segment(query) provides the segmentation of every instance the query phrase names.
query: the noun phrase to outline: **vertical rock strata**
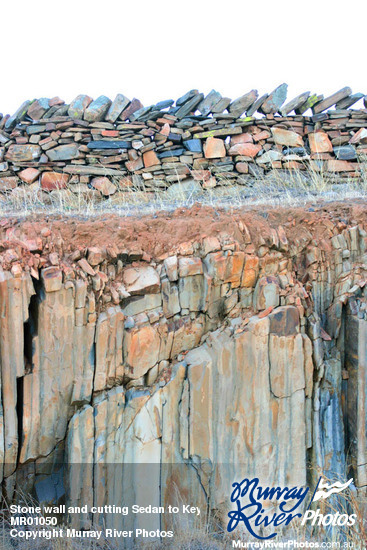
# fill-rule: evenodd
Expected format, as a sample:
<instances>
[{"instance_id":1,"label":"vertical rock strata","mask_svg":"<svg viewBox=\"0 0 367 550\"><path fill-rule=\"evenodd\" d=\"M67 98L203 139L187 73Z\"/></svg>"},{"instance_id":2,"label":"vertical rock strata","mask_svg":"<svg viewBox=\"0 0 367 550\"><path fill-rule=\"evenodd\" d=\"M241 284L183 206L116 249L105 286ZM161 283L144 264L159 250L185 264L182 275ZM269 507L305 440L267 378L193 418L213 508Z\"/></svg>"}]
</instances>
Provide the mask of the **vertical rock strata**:
<instances>
[{"instance_id":1,"label":"vertical rock strata","mask_svg":"<svg viewBox=\"0 0 367 550\"><path fill-rule=\"evenodd\" d=\"M1 401L0 406L0 470L5 496L12 501L21 487L31 491L41 502L58 502L62 497L71 505L176 504L181 494L186 500L225 519L231 483L245 476L259 476L263 485L302 485L313 480L307 464L327 475L352 476L360 494L367 493L366 396L367 363L366 232L362 222L339 223L324 219L325 229L320 238L307 221L298 228L264 225L259 239L255 227L238 222L238 238L223 232L180 243L156 258L139 250L94 246L65 253L61 262L54 251L47 254L13 229L1 243L0 310ZM139 516L83 515L73 517L74 526L102 525L130 529L141 526ZM168 519L154 514L144 519L144 528L168 527ZM27 250L22 258L18 249L20 241Z\"/></svg>"}]
</instances>

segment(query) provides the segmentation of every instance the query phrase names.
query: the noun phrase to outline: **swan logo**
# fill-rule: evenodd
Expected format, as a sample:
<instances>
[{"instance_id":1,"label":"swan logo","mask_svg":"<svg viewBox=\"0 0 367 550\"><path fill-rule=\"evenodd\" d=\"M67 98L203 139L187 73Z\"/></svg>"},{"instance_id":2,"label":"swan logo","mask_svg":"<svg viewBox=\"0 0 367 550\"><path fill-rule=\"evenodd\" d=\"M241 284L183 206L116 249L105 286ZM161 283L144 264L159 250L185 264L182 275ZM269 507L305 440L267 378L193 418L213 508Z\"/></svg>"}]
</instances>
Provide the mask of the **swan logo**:
<instances>
[{"instance_id":1,"label":"swan logo","mask_svg":"<svg viewBox=\"0 0 367 550\"><path fill-rule=\"evenodd\" d=\"M321 499L327 500L326 499L333 494L339 493L346 489L353 481L353 478L352 478L343 484L339 482L335 482L334 484L329 484L328 482L324 481L322 477L320 477L312 498L310 504Z\"/></svg>"},{"instance_id":2,"label":"swan logo","mask_svg":"<svg viewBox=\"0 0 367 550\"><path fill-rule=\"evenodd\" d=\"M235 482L231 485L233 489L230 497L235 509L228 513L229 520L226 531L231 532L242 524L253 537L262 540L273 539L278 533L274 532L266 536L260 536L256 531L263 528L271 527L275 528L283 525L287 526L296 518L302 518L301 524L305 525L308 521L312 525L352 526L356 520L356 514L349 515L337 513L322 515L319 509L315 511L309 509L312 503L321 500L325 500L330 496L341 492L351 485L353 478L345 483L337 482L330 484L320 477L305 513L301 513L302 506L310 488L298 487L261 487L259 478L245 478L240 482ZM267 507L264 502L273 500L278 510L269 513L265 511Z\"/></svg>"}]
</instances>

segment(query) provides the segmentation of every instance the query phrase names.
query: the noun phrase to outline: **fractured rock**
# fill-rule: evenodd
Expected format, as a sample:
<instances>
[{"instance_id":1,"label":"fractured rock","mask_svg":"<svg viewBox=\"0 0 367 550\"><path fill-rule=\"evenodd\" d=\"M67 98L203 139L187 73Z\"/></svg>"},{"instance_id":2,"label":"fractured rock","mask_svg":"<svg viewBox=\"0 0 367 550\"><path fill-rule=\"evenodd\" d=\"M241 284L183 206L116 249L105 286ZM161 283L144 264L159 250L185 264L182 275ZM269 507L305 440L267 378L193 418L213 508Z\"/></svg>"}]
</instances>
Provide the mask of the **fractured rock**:
<instances>
[{"instance_id":1,"label":"fractured rock","mask_svg":"<svg viewBox=\"0 0 367 550\"><path fill-rule=\"evenodd\" d=\"M132 295L140 295L148 293L157 293L160 289L160 282L159 275L153 267L148 266L144 267L130 267L125 269L123 273L123 280L127 290Z\"/></svg>"}]
</instances>

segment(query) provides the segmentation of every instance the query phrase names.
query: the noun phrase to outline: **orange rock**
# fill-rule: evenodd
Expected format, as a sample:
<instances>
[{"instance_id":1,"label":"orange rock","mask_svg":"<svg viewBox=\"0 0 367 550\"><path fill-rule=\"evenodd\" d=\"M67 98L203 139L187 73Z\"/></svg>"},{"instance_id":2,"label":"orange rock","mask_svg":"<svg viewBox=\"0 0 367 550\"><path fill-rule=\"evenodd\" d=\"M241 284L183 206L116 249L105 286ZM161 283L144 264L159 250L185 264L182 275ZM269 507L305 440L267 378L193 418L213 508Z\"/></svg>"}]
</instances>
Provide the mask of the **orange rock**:
<instances>
[{"instance_id":1,"label":"orange rock","mask_svg":"<svg viewBox=\"0 0 367 550\"><path fill-rule=\"evenodd\" d=\"M66 188L70 175L56 172L43 172L41 178L41 187L46 190L53 190Z\"/></svg>"},{"instance_id":2,"label":"orange rock","mask_svg":"<svg viewBox=\"0 0 367 550\"><path fill-rule=\"evenodd\" d=\"M284 169L293 170L304 170L305 168L305 167L301 162L293 161L286 161L288 162L283 162L283 167Z\"/></svg>"},{"instance_id":3,"label":"orange rock","mask_svg":"<svg viewBox=\"0 0 367 550\"><path fill-rule=\"evenodd\" d=\"M226 151L224 141L221 139L213 137L208 137L204 146L205 158L221 158L226 156Z\"/></svg>"},{"instance_id":4,"label":"orange rock","mask_svg":"<svg viewBox=\"0 0 367 550\"><path fill-rule=\"evenodd\" d=\"M89 275L94 276L96 273L89 263L87 261L84 257L77 262L80 267L85 273Z\"/></svg>"},{"instance_id":5,"label":"orange rock","mask_svg":"<svg viewBox=\"0 0 367 550\"><path fill-rule=\"evenodd\" d=\"M88 247L88 263L93 267L98 265L103 262L103 261L106 257L106 251L104 248L96 247Z\"/></svg>"},{"instance_id":6,"label":"orange rock","mask_svg":"<svg viewBox=\"0 0 367 550\"><path fill-rule=\"evenodd\" d=\"M142 169L144 165L143 166L143 161L142 157L138 157L137 159L128 161L126 163L126 168L131 172L133 172Z\"/></svg>"},{"instance_id":7,"label":"orange rock","mask_svg":"<svg viewBox=\"0 0 367 550\"><path fill-rule=\"evenodd\" d=\"M272 136L271 135L267 130L264 130L256 134L254 134L253 139L254 142L257 142L261 140L265 140Z\"/></svg>"},{"instance_id":8,"label":"orange rock","mask_svg":"<svg viewBox=\"0 0 367 550\"><path fill-rule=\"evenodd\" d=\"M247 156L252 158L256 157L256 156L261 149L261 146L257 144L249 143L241 143L235 145L230 148L229 153L231 155L240 155Z\"/></svg>"},{"instance_id":9,"label":"orange rock","mask_svg":"<svg viewBox=\"0 0 367 550\"><path fill-rule=\"evenodd\" d=\"M39 170L38 170L34 168L27 168L18 173L19 178L23 181L28 184L31 184L38 178L40 174Z\"/></svg>"},{"instance_id":10,"label":"orange rock","mask_svg":"<svg viewBox=\"0 0 367 550\"><path fill-rule=\"evenodd\" d=\"M367 129L365 128L360 128L353 136L349 141L349 144L366 143L367 141Z\"/></svg>"},{"instance_id":11,"label":"orange rock","mask_svg":"<svg viewBox=\"0 0 367 550\"><path fill-rule=\"evenodd\" d=\"M260 313L258 315L259 318L263 318L269 315L273 310L274 309L273 306L269 306L269 307Z\"/></svg>"},{"instance_id":12,"label":"orange rock","mask_svg":"<svg viewBox=\"0 0 367 550\"><path fill-rule=\"evenodd\" d=\"M101 176L103 177L97 177L92 179L91 183L94 188L98 190L105 196L109 196L113 194L117 191L117 187L106 177Z\"/></svg>"},{"instance_id":13,"label":"orange rock","mask_svg":"<svg viewBox=\"0 0 367 550\"><path fill-rule=\"evenodd\" d=\"M247 162L240 162L236 164L236 169L239 173L246 174L247 174L249 170Z\"/></svg>"},{"instance_id":14,"label":"orange rock","mask_svg":"<svg viewBox=\"0 0 367 550\"><path fill-rule=\"evenodd\" d=\"M143 160L145 168L152 167L150 166L160 165L161 163L155 152L156 151L151 150L146 152L143 155Z\"/></svg>"},{"instance_id":15,"label":"orange rock","mask_svg":"<svg viewBox=\"0 0 367 550\"><path fill-rule=\"evenodd\" d=\"M231 137L231 141L230 142L231 146L234 145L241 143L252 143L253 141L253 137L251 134L247 133L242 133L244 134L235 135Z\"/></svg>"},{"instance_id":16,"label":"orange rock","mask_svg":"<svg viewBox=\"0 0 367 550\"><path fill-rule=\"evenodd\" d=\"M120 188L127 188L132 187L133 183L132 184L132 179L129 177L123 177L118 179L118 184Z\"/></svg>"},{"instance_id":17,"label":"orange rock","mask_svg":"<svg viewBox=\"0 0 367 550\"><path fill-rule=\"evenodd\" d=\"M102 130L101 135L105 137L118 137L120 135L118 130Z\"/></svg>"},{"instance_id":18,"label":"orange rock","mask_svg":"<svg viewBox=\"0 0 367 550\"><path fill-rule=\"evenodd\" d=\"M352 163L347 161L341 160L328 160L327 163L327 171L334 172L344 172L344 171L348 172L353 171L356 169L356 164L358 163Z\"/></svg>"},{"instance_id":19,"label":"orange rock","mask_svg":"<svg viewBox=\"0 0 367 550\"><path fill-rule=\"evenodd\" d=\"M168 137L168 134L169 136L171 129L170 131L170 126L166 121L160 131L160 135L161 134L164 136Z\"/></svg>"},{"instance_id":20,"label":"orange rock","mask_svg":"<svg viewBox=\"0 0 367 550\"><path fill-rule=\"evenodd\" d=\"M325 341L331 341L332 339L330 335L321 327L320 328L320 332L321 338Z\"/></svg>"},{"instance_id":21,"label":"orange rock","mask_svg":"<svg viewBox=\"0 0 367 550\"><path fill-rule=\"evenodd\" d=\"M8 176L10 177L0 177L0 191L8 191L16 188L18 184L19 181L17 177L13 176Z\"/></svg>"},{"instance_id":22,"label":"orange rock","mask_svg":"<svg viewBox=\"0 0 367 550\"><path fill-rule=\"evenodd\" d=\"M273 128L271 129L273 136L274 140L276 144L283 145L291 147L303 147L304 143L303 142L302 136L293 131L287 130L280 128Z\"/></svg>"},{"instance_id":23,"label":"orange rock","mask_svg":"<svg viewBox=\"0 0 367 550\"><path fill-rule=\"evenodd\" d=\"M325 132L315 132L308 135L309 139L310 147L312 153L326 152L332 152L333 148L332 144L328 136Z\"/></svg>"},{"instance_id":24,"label":"orange rock","mask_svg":"<svg viewBox=\"0 0 367 550\"><path fill-rule=\"evenodd\" d=\"M248 256L245 261L244 271L243 272L241 282L241 287L250 288L254 287L256 283L259 267L258 269L259 263L259 259L256 255L255 257Z\"/></svg>"},{"instance_id":25,"label":"orange rock","mask_svg":"<svg viewBox=\"0 0 367 550\"><path fill-rule=\"evenodd\" d=\"M192 170L191 173L192 176L195 181L207 181L209 180L211 176L211 172L208 170Z\"/></svg>"},{"instance_id":26,"label":"orange rock","mask_svg":"<svg viewBox=\"0 0 367 550\"><path fill-rule=\"evenodd\" d=\"M182 277L190 276L200 274L204 273L203 272L202 262L200 258L194 257L179 258L179 276Z\"/></svg>"},{"instance_id":27,"label":"orange rock","mask_svg":"<svg viewBox=\"0 0 367 550\"><path fill-rule=\"evenodd\" d=\"M184 256L188 255L193 254L194 251L192 242L191 241L187 241L182 243L178 246L178 253Z\"/></svg>"},{"instance_id":28,"label":"orange rock","mask_svg":"<svg viewBox=\"0 0 367 550\"><path fill-rule=\"evenodd\" d=\"M232 288L236 288L240 286L241 278L244 262L245 254L241 251L235 252L231 255L227 255L221 251L219 252L208 254L205 260L208 268L208 272L210 276L214 277L214 279L219 280L225 283L232 283Z\"/></svg>"},{"instance_id":29,"label":"orange rock","mask_svg":"<svg viewBox=\"0 0 367 550\"><path fill-rule=\"evenodd\" d=\"M129 370L127 374L132 378L138 378L142 376L152 367L156 364L159 358L160 340L158 333L152 326L148 325L137 328L130 331L126 331L124 339L124 355Z\"/></svg>"},{"instance_id":30,"label":"orange rock","mask_svg":"<svg viewBox=\"0 0 367 550\"><path fill-rule=\"evenodd\" d=\"M202 186L204 189L208 189L216 187L217 183L217 181L215 177L213 176L208 179L208 180L203 182Z\"/></svg>"},{"instance_id":31,"label":"orange rock","mask_svg":"<svg viewBox=\"0 0 367 550\"><path fill-rule=\"evenodd\" d=\"M49 100L49 106L52 107L58 105L63 105L65 102L57 96L55 96Z\"/></svg>"},{"instance_id":32,"label":"orange rock","mask_svg":"<svg viewBox=\"0 0 367 550\"><path fill-rule=\"evenodd\" d=\"M312 153L310 157L313 160L326 160L333 159L333 155L332 157L331 153Z\"/></svg>"}]
</instances>

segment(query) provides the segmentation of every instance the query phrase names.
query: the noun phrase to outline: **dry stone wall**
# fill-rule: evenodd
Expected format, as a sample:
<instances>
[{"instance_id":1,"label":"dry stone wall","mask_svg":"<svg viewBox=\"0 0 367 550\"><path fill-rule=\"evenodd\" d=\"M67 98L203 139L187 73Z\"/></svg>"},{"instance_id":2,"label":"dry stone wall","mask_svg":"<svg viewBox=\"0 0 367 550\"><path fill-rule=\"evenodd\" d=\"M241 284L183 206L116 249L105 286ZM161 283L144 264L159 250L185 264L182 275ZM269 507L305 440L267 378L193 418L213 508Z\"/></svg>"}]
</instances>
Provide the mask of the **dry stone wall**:
<instances>
[{"instance_id":1,"label":"dry stone wall","mask_svg":"<svg viewBox=\"0 0 367 550\"><path fill-rule=\"evenodd\" d=\"M258 98L258 90L252 90L234 101L213 90L206 96L197 90L191 90L175 101L169 100L145 107L135 98L131 100L119 93L113 101L103 95L94 100L86 95L80 95L67 105L58 97L25 101L13 116L6 115L0 119L0 192L18 195L20 188L41 188L46 191L70 188L73 192L106 197L129 190L144 189L148 191L167 188L173 183L193 177L205 190L234 181L243 185L270 170L310 170L340 177L358 178L365 167L367 148L367 110L350 108L362 99L366 108L366 97L361 93L354 94L348 86L328 97L306 92L286 103L287 85L283 83L270 93Z\"/></svg>"},{"instance_id":2,"label":"dry stone wall","mask_svg":"<svg viewBox=\"0 0 367 550\"><path fill-rule=\"evenodd\" d=\"M1 362L0 459L3 491L8 500L16 500L19 487L43 502L67 502L71 505L144 503L175 504L180 495L225 521L231 483L242 475L256 475L265 484L304 484L320 471L329 476L352 475L358 491L365 496L367 485L366 407L367 307L366 282L367 265L367 235L365 222L347 222L323 216L317 235L308 216L300 227L264 224L260 239L257 226L238 221L238 238L223 231L180 242L162 255L152 256L146 251L111 245L64 249L48 228L43 228L38 239L27 238L20 225L2 230L0 262L0 356ZM139 527L138 518L107 516L75 515L74 525L88 527L92 523L121 528ZM151 515L151 529L166 525L166 517Z\"/></svg>"}]
</instances>

